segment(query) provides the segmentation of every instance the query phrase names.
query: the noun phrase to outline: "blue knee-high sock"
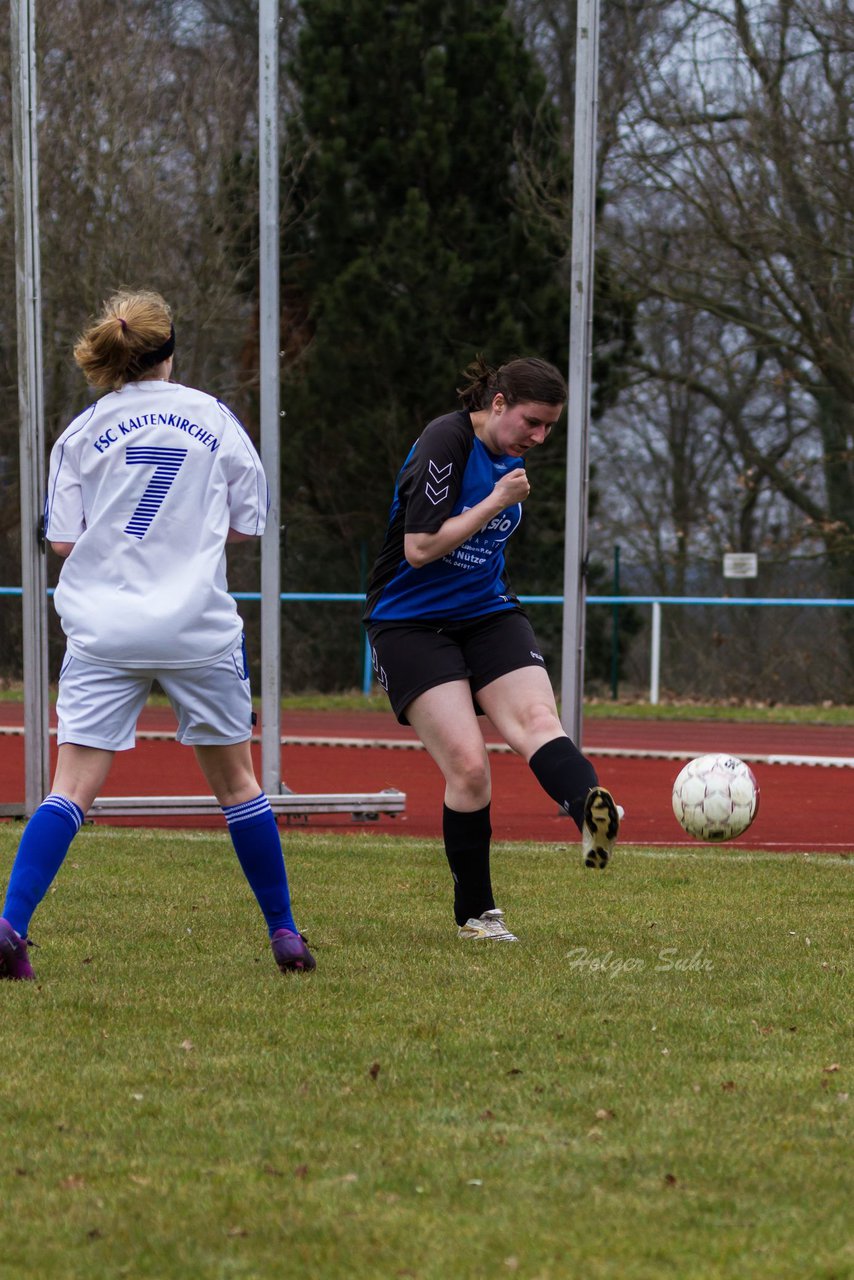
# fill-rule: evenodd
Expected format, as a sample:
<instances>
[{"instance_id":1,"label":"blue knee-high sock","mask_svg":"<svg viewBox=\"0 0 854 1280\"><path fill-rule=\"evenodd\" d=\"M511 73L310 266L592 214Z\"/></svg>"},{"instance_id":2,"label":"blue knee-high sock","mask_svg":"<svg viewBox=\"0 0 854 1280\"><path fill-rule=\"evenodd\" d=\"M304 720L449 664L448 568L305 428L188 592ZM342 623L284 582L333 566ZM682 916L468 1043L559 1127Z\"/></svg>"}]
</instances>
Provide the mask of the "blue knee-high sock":
<instances>
[{"instance_id":1,"label":"blue knee-high sock","mask_svg":"<svg viewBox=\"0 0 854 1280\"><path fill-rule=\"evenodd\" d=\"M60 795L52 793L47 796L28 822L21 839L11 873L2 915L21 936L25 937L33 914L53 881L84 818L83 812L75 803Z\"/></svg>"},{"instance_id":2,"label":"blue knee-high sock","mask_svg":"<svg viewBox=\"0 0 854 1280\"><path fill-rule=\"evenodd\" d=\"M238 805L223 807L231 839L242 869L263 913L270 935L282 927L297 932L291 909L287 875L277 825L267 796L262 791L256 799Z\"/></svg>"}]
</instances>

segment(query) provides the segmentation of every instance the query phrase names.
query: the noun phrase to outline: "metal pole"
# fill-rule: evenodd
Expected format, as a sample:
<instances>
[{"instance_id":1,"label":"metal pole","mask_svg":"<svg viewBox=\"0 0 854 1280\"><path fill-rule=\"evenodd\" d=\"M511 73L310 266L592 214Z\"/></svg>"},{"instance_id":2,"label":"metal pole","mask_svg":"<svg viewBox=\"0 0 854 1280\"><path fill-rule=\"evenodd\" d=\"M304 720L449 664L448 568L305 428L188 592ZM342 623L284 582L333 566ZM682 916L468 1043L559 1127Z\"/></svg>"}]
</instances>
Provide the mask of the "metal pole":
<instances>
[{"instance_id":1,"label":"metal pole","mask_svg":"<svg viewBox=\"0 0 854 1280\"><path fill-rule=\"evenodd\" d=\"M655 705L659 704L660 676L661 630L661 605L660 601L654 601L652 605L651 654L650 689L650 705Z\"/></svg>"},{"instance_id":2,"label":"metal pole","mask_svg":"<svg viewBox=\"0 0 854 1280\"><path fill-rule=\"evenodd\" d=\"M278 0L259 0L259 76L260 360L260 453L268 483L270 501L266 529L261 542L261 760L262 786L269 796L282 791L280 728L281 684L281 599L280 407L279 204L278 111Z\"/></svg>"},{"instance_id":3,"label":"metal pole","mask_svg":"<svg viewBox=\"0 0 854 1280\"><path fill-rule=\"evenodd\" d=\"M365 629L360 620L359 625L359 655L360 665L363 675L363 693L367 697L370 691L370 682L366 690L364 675L369 666L369 653L370 647ZM368 574L368 549L366 539L361 539L360 544L360 592L366 593Z\"/></svg>"},{"instance_id":4,"label":"metal pole","mask_svg":"<svg viewBox=\"0 0 854 1280\"><path fill-rule=\"evenodd\" d=\"M45 445L43 363L41 332L41 285L38 217L38 168L34 0L12 0L11 27L18 376L20 424L20 482L25 755L25 809L31 815L49 789L49 757L46 570L44 541L41 530L45 492Z\"/></svg>"},{"instance_id":5,"label":"metal pole","mask_svg":"<svg viewBox=\"0 0 854 1280\"><path fill-rule=\"evenodd\" d=\"M587 552L588 464L588 432L590 408L590 382L595 201L599 15L598 0L579 0L577 23L570 316L567 431L566 508L564 580L564 602L561 681L562 721L565 731L576 743L581 744L584 664L585 582Z\"/></svg>"},{"instance_id":6,"label":"metal pole","mask_svg":"<svg viewBox=\"0 0 854 1280\"><path fill-rule=\"evenodd\" d=\"M612 607L611 667L611 695L613 700L618 700L619 676L619 604L615 602ZM613 571L613 593L617 598L620 593L620 545L616 544L614 548Z\"/></svg>"}]
</instances>

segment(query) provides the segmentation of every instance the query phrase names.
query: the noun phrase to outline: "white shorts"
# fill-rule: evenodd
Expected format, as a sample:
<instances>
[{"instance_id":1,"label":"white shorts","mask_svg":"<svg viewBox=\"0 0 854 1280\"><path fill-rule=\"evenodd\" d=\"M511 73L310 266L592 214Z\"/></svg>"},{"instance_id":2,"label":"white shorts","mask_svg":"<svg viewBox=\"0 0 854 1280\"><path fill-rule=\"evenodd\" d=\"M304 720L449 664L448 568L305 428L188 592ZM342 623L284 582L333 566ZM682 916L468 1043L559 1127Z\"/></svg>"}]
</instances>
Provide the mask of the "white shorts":
<instances>
[{"instance_id":1,"label":"white shorts","mask_svg":"<svg viewBox=\"0 0 854 1280\"><path fill-rule=\"evenodd\" d=\"M128 750L134 747L137 721L156 679L167 695L178 720L177 741L191 746L228 745L243 742L251 737L252 711L249 675L244 650L242 646L210 666L196 668L143 670L111 667L90 663L67 653L60 673L57 703L58 744L68 743L114 751Z\"/></svg>"}]
</instances>

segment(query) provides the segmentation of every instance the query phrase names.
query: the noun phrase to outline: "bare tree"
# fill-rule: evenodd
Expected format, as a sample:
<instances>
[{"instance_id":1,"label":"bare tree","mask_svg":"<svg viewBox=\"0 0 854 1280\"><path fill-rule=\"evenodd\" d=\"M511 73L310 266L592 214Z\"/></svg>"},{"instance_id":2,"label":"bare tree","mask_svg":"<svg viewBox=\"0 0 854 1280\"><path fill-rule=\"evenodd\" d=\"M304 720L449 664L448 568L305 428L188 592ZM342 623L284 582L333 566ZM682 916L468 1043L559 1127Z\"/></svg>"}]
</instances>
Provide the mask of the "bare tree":
<instances>
[{"instance_id":1,"label":"bare tree","mask_svg":"<svg viewBox=\"0 0 854 1280\"><path fill-rule=\"evenodd\" d=\"M600 10L599 121L598 163L601 171L606 164L612 145L616 141L619 122L635 93L635 68L655 42L657 48L668 47L679 35L669 27L667 20L672 0L604 0ZM509 6L530 48L535 52L547 76L553 100L562 122L565 143L571 142L575 100L575 63L577 36L577 0L513 0Z\"/></svg>"},{"instance_id":2,"label":"bare tree","mask_svg":"<svg viewBox=\"0 0 854 1280\"><path fill-rule=\"evenodd\" d=\"M37 66L39 100L40 206L47 436L53 437L90 396L70 357L74 338L106 295L121 285L159 288L174 306L179 339L176 375L183 381L208 387L232 403L253 431L254 388L257 383L255 298L257 291L257 25L249 3L236 23L237 6L223 6L221 17L196 0L129 0L118 7L107 0L58 0L38 7ZM2 26L0 69L0 279L6 303L0 312L0 477L6 535L0 542L0 581L19 582L17 478L18 431L8 26ZM13 626L5 628L2 658L15 663Z\"/></svg>"},{"instance_id":3,"label":"bare tree","mask_svg":"<svg viewBox=\"0 0 854 1280\"><path fill-rule=\"evenodd\" d=\"M661 383L678 382L721 412L740 476L758 476L798 512L804 544L823 543L832 587L840 596L854 593L854 204L851 59L854 37L850 5L843 0L781 0L750 7L741 0L711 5L686 0L674 6L682 24L682 41L661 60L646 59L638 71L638 93L611 158L612 198L606 234L615 258L646 300L650 327L662 316L701 314L713 320L718 339L697 368L677 368L661 347L638 366Z\"/></svg>"},{"instance_id":4,"label":"bare tree","mask_svg":"<svg viewBox=\"0 0 854 1280\"><path fill-rule=\"evenodd\" d=\"M637 348L629 350L622 397L593 425L592 450L599 501L590 530L594 553L619 540L651 589L676 592L714 585L725 550L760 551L764 578L814 594L854 595L854 410L851 318L854 304L854 179L851 165L854 28L850 0L672 1L642 6L603 0L600 56L598 253L635 301ZM568 135L572 124L575 0L517 0L514 9L546 71ZM567 225L566 190L522 156L527 200L543 216ZM851 697L854 628L848 627L846 659L824 652L830 670L842 673L842 696ZM821 638L844 623L838 611L813 630Z\"/></svg>"},{"instance_id":5,"label":"bare tree","mask_svg":"<svg viewBox=\"0 0 854 1280\"><path fill-rule=\"evenodd\" d=\"M718 573L723 552L733 550L760 552L765 562L787 563L792 553L819 555L820 537L806 538L802 520L765 473L748 463L740 441L744 435L780 463L800 453L805 460L799 483L819 489L804 446L813 429L802 391L787 381L766 395L763 355L733 347L731 327L707 313L694 312L660 299L647 302L644 317L644 349L633 361L634 380L593 441L593 458L610 488L604 514L610 532L634 550L634 561L647 567L656 591L681 594L696 590L706 563Z\"/></svg>"}]
</instances>

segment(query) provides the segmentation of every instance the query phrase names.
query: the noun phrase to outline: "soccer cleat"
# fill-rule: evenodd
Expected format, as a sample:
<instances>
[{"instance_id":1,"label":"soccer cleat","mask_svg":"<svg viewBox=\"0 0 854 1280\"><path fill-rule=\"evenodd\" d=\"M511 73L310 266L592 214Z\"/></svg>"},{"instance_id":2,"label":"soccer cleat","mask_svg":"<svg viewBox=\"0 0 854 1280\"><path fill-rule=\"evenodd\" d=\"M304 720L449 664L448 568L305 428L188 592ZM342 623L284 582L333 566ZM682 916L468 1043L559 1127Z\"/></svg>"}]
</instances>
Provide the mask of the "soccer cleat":
<instances>
[{"instance_id":1,"label":"soccer cleat","mask_svg":"<svg viewBox=\"0 0 854 1280\"><path fill-rule=\"evenodd\" d=\"M503 912L499 909L494 908L484 912L479 918L469 918L464 925L458 926L458 935L461 939L502 941L507 942L517 942L518 938L507 929L504 920Z\"/></svg>"},{"instance_id":2,"label":"soccer cleat","mask_svg":"<svg viewBox=\"0 0 854 1280\"><path fill-rule=\"evenodd\" d=\"M280 970L284 972L306 972L313 971L316 967L316 962L307 945L305 938L300 934L283 928L276 931L271 938L271 945L274 957Z\"/></svg>"},{"instance_id":3,"label":"soccer cleat","mask_svg":"<svg viewBox=\"0 0 854 1280\"><path fill-rule=\"evenodd\" d=\"M621 806L616 805L609 791L598 786L591 789L585 800L582 833L582 854L585 866L589 868L602 869L606 866L612 853L624 812Z\"/></svg>"},{"instance_id":4,"label":"soccer cleat","mask_svg":"<svg viewBox=\"0 0 854 1280\"><path fill-rule=\"evenodd\" d=\"M21 980L35 980L35 974L28 958L29 945L26 939L20 937L5 919L0 918L0 979Z\"/></svg>"}]
</instances>

